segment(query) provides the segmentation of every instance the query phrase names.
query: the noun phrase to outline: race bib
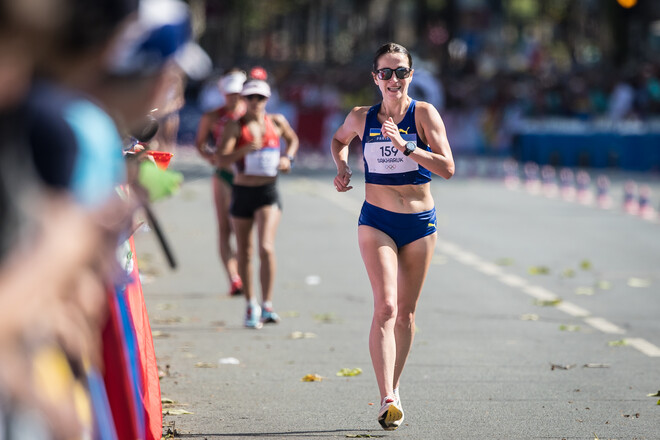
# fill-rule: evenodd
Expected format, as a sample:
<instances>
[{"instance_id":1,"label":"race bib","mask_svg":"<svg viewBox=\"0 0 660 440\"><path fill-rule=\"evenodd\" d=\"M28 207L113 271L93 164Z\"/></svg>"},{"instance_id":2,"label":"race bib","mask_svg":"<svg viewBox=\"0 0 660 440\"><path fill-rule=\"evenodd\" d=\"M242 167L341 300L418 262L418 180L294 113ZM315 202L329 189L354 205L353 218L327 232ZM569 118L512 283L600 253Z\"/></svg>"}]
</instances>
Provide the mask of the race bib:
<instances>
[{"instance_id":1,"label":"race bib","mask_svg":"<svg viewBox=\"0 0 660 440\"><path fill-rule=\"evenodd\" d=\"M244 172L246 175L263 176L276 176L278 172L280 157L280 151L279 147L274 148L266 146L259 150L249 153L245 158L245 168Z\"/></svg>"},{"instance_id":2,"label":"race bib","mask_svg":"<svg viewBox=\"0 0 660 440\"><path fill-rule=\"evenodd\" d=\"M370 137L366 142L364 148L364 157L370 173L383 174L394 174L415 171L419 169L418 163L406 156L393 145L390 139L380 135L380 130L378 130L378 135ZM401 134L402 138L407 142L411 141L416 144L416 134L409 134L411 135Z\"/></svg>"}]
</instances>

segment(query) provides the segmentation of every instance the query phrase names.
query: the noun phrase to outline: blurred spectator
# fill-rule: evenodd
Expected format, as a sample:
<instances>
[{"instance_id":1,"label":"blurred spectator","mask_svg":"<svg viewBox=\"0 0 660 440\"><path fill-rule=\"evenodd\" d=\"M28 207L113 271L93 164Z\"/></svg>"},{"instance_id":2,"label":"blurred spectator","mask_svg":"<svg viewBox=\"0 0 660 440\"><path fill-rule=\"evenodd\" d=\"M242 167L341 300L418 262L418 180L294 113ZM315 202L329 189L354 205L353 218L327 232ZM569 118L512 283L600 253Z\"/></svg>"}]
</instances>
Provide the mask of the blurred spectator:
<instances>
[{"instance_id":1,"label":"blurred spectator","mask_svg":"<svg viewBox=\"0 0 660 440\"><path fill-rule=\"evenodd\" d=\"M634 107L635 91L629 79L622 76L619 76L611 93L608 104L608 117L614 121L619 121L631 115L633 111Z\"/></svg>"},{"instance_id":2,"label":"blurred spectator","mask_svg":"<svg viewBox=\"0 0 660 440\"><path fill-rule=\"evenodd\" d=\"M183 108L185 100L184 95L185 83L183 74L175 69L168 69L167 73L164 79L163 92L160 101L154 103L155 107L153 113L159 123L160 128L152 145L153 149L169 152L174 152L176 145L180 121L179 112Z\"/></svg>"},{"instance_id":3,"label":"blurred spectator","mask_svg":"<svg viewBox=\"0 0 660 440\"><path fill-rule=\"evenodd\" d=\"M0 357L3 361L0 378L0 436L4 439L50 439L91 438L106 407L97 407L88 385L93 382L93 372L101 367L101 330L105 322L107 285L124 280L118 276L115 254L120 237L130 233L131 214L136 203L118 198L115 185L127 182L120 132L128 132L142 122L160 90L161 80L173 57L185 68L187 58L175 51L188 38L171 23L163 23L174 31L166 47L152 44L135 34L137 0L103 0L92 2L80 0L15 2L0 0L0 316ZM142 0L142 4L156 5L164 12L172 12L172 1ZM35 70L38 74L23 105L19 107ZM149 30L149 23L139 22L140 29ZM187 18L181 21L180 28L187 25ZM151 20L162 15L149 13Z\"/></svg>"}]
</instances>

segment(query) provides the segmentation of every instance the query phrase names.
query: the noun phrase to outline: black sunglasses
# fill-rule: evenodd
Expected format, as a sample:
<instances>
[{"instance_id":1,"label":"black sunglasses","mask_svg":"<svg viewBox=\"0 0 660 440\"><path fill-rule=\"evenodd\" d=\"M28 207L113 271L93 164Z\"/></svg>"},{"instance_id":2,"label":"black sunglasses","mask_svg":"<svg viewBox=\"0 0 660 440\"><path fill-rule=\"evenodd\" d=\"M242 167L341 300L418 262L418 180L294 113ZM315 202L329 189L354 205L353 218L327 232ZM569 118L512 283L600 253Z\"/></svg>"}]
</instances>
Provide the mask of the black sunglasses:
<instances>
[{"instance_id":1,"label":"black sunglasses","mask_svg":"<svg viewBox=\"0 0 660 440\"><path fill-rule=\"evenodd\" d=\"M380 69L375 71L377 78L381 80L389 80L392 76L393 73L395 73L397 78L402 79L409 77L412 69L404 67L400 67L395 69L387 68Z\"/></svg>"},{"instance_id":2,"label":"black sunglasses","mask_svg":"<svg viewBox=\"0 0 660 440\"><path fill-rule=\"evenodd\" d=\"M257 99L258 101L262 101L267 99L267 97L262 95L256 94L253 94L245 96L246 99L249 100Z\"/></svg>"}]
</instances>

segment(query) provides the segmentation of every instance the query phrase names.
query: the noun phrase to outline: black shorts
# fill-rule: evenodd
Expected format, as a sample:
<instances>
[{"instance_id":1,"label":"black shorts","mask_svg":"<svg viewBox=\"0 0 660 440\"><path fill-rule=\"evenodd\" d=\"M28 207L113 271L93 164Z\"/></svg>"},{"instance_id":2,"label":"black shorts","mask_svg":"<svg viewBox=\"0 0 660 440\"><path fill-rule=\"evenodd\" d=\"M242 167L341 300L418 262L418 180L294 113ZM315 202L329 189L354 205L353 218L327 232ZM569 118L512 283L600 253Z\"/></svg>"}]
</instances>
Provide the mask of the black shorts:
<instances>
[{"instance_id":1,"label":"black shorts","mask_svg":"<svg viewBox=\"0 0 660 440\"><path fill-rule=\"evenodd\" d=\"M266 185L253 187L249 186L234 185L232 188L232 197L230 209L230 216L242 218L253 218L256 211L261 207L277 204L278 208L282 208L281 203L275 182Z\"/></svg>"}]
</instances>

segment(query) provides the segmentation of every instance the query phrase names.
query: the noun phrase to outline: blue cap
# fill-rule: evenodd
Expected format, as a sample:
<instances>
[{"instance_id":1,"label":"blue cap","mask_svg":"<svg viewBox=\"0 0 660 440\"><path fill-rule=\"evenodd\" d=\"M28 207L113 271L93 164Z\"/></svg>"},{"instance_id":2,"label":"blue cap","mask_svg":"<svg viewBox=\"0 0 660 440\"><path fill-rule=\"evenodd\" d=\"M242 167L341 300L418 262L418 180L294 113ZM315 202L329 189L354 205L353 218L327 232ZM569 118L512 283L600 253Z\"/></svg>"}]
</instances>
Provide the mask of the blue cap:
<instances>
[{"instance_id":1,"label":"blue cap","mask_svg":"<svg viewBox=\"0 0 660 440\"><path fill-rule=\"evenodd\" d=\"M141 0L136 20L128 24L119 37L111 53L107 69L110 74L122 76L135 75L147 75L155 73L161 69L171 60L175 61L192 79L201 79L210 73L212 66L210 58L192 39L190 15L188 5L180 0Z\"/></svg>"}]
</instances>

